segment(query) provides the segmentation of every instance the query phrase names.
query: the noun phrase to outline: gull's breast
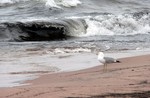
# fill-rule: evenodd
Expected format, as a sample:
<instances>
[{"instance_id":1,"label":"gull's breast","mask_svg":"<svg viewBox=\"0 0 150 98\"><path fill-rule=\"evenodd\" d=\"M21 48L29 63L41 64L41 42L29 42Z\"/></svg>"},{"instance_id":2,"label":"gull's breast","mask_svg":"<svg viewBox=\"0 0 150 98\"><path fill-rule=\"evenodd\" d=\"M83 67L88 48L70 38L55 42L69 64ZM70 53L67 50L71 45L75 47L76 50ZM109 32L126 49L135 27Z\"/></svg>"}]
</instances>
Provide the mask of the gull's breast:
<instances>
[{"instance_id":1,"label":"gull's breast","mask_svg":"<svg viewBox=\"0 0 150 98\"><path fill-rule=\"evenodd\" d=\"M100 63L104 63L103 64L106 62L105 59L101 58L102 59L98 59Z\"/></svg>"}]
</instances>

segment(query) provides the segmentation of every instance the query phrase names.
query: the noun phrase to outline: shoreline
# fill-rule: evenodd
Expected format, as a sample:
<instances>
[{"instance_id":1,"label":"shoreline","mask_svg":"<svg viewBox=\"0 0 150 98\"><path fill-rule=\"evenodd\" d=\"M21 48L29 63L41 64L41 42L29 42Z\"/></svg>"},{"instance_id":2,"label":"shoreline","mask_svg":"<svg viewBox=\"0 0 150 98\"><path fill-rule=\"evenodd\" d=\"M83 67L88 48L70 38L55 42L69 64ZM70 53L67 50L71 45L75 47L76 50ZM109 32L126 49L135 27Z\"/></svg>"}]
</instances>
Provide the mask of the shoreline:
<instances>
[{"instance_id":1,"label":"shoreline","mask_svg":"<svg viewBox=\"0 0 150 98\"><path fill-rule=\"evenodd\" d=\"M145 93L150 91L150 85L149 87L150 80L149 76L150 72L150 55L143 55L141 56L129 57L121 59L120 59L122 63L114 64L109 64L108 66L108 70L107 72L103 72L103 66L98 66L91 68L78 71L70 72L66 72L51 74L43 75L36 79L28 81L27 83L31 83L31 85L21 86L22 87L4 88L0 88L0 98L16 98L20 97L23 98L27 98L27 96L31 98L49 98L50 95L53 98L82 98L80 97L87 98L96 98L96 96L113 97L121 95L124 96L128 96L132 95L132 93L136 95L138 94L142 94L142 93L150 98L150 94Z\"/></svg>"},{"instance_id":2,"label":"shoreline","mask_svg":"<svg viewBox=\"0 0 150 98\"><path fill-rule=\"evenodd\" d=\"M95 67L96 66L100 65L99 61L97 59L97 55L93 53L89 52L62 53L54 54L49 54L49 51L45 50L39 50L37 51L27 51L23 53L21 50L18 54L18 52L9 53L1 57L2 58L1 64L0 69L1 69L0 76L1 81L0 82L0 87L13 87L18 86L27 85L29 84L25 84L25 81L32 80L36 78L42 74L57 73L65 72L78 71ZM117 59L129 57L132 57L141 55L145 55L150 53L150 49L148 47L147 49L137 50L130 50L122 51L116 52L118 51L110 52L112 51L106 52L105 51L105 55L109 57L109 56ZM11 62L6 62L9 61ZM10 56L11 54L11 58Z\"/></svg>"}]
</instances>

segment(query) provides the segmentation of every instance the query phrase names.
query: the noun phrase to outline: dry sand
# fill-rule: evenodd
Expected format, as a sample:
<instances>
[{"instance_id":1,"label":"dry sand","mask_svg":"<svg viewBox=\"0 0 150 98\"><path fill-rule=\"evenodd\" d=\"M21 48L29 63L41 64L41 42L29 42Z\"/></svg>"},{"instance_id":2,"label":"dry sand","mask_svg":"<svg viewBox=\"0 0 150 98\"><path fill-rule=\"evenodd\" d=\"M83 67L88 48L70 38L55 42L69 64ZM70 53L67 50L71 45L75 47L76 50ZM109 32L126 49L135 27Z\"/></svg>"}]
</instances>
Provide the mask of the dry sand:
<instances>
[{"instance_id":1,"label":"dry sand","mask_svg":"<svg viewBox=\"0 0 150 98\"><path fill-rule=\"evenodd\" d=\"M54 74L44 75L37 79L30 81L27 82L32 83L32 85L18 87L8 88L1 88L0 91L0 98L83 98L105 98L110 97L108 98L119 97L123 97L127 98L131 97L133 98L150 97L150 55L146 55L144 56L131 57L127 58L121 59L121 63L115 64L110 64L109 63L107 72L103 72L103 66L99 66L92 68L79 71L62 73L58 73Z\"/></svg>"}]
</instances>

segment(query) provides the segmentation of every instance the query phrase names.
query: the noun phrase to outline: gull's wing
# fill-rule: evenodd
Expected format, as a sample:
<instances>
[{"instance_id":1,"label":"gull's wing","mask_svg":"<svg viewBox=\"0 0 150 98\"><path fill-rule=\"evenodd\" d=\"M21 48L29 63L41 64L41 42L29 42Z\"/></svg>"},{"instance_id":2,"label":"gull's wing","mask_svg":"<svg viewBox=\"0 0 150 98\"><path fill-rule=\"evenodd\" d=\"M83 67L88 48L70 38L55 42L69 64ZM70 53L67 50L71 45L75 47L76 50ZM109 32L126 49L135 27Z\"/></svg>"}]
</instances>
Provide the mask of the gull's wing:
<instances>
[{"instance_id":1,"label":"gull's wing","mask_svg":"<svg viewBox=\"0 0 150 98\"><path fill-rule=\"evenodd\" d=\"M116 59L109 57L104 57L105 62L108 63L115 63L116 61Z\"/></svg>"}]
</instances>

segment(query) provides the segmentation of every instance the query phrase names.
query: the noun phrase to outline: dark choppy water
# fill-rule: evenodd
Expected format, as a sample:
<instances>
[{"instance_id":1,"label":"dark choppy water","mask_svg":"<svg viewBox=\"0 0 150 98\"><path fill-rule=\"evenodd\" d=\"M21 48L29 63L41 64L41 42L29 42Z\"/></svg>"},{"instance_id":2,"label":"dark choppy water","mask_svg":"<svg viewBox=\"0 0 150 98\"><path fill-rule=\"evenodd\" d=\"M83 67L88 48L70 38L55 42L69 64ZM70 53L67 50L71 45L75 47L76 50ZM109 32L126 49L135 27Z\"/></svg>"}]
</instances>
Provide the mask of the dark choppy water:
<instances>
[{"instance_id":1,"label":"dark choppy water","mask_svg":"<svg viewBox=\"0 0 150 98\"><path fill-rule=\"evenodd\" d=\"M32 42L39 42L40 45L42 43L38 41L45 41L45 44L49 44L52 47L60 47L58 46L65 47L95 47L102 48L109 47L114 50L123 49L135 49L139 47L149 47L150 39L149 41L150 33L150 12L149 14L150 5L149 7L150 1L148 0L79 0L20 0L2 0L0 3L0 42L7 45L7 42L19 42L19 46L23 42L29 41Z\"/></svg>"}]
</instances>

